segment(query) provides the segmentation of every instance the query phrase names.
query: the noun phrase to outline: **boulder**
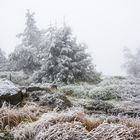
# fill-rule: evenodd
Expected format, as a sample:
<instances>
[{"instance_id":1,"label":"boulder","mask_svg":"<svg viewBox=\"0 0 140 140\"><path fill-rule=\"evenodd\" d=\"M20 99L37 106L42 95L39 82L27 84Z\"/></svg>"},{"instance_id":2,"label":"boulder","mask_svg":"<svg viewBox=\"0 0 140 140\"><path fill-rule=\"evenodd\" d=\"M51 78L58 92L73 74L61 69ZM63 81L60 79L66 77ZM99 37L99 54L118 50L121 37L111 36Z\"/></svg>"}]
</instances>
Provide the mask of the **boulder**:
<instances>
[{"instance_id":1,"label":"boulder","mask_svg":"<svg viewBox=\"0 0 140 140\"><path fill-rule=\"evenodd\" d=\"M35 84L32 84L26 87L20 87L20 88L22 91L23 95L29 97L29 100L32 101L36 102L40 105L43 106L47 106L51 108L51 109L58 108L56 109L61 110L71 106L71 102L68 100L66 96L60 93L55 93L57 90L57 85L49 83L39 83Z\"/></svg>"},{"instance_id":2,"label":"boulder","mask_svg":"<svg viewBox=\"0 0 140 140\"><path fill-rule=\"evenodd\" d=\"M0 106L2 106L2 103L5 101L13 105L15 105L21 102L23 98L23 96L21 90L10 81L5 79L0 79Z\"/></svg>"},{"instance_id":3,"label":"boulder","mask_svg":"<svg viewBox=\"0 0 140 140\"><path fill-rule=\"evenodd\" d=\"M43 97L42 95L39 102L41 104L39 105L48 106L52 108L58 108L56 109L61 110L71 106L71 104L69 100L68 101L67 97L61 94L54 93L54 94L47 93L47 95L46 93Z\"/></svg>"},{"instance_id":4,"label":"boulder","mask_svg":"<svg viewBox=\"0 0 140 140\"><path fill-rule=\"evenodd\" d=\"M45 91L49 92L49 89L46 87L47 88L35 86L30 86L26 88L27 93L28 92L39 91Z\"/></svg>"},{"instance_id":5,"label":"boulder","mask_svg":"<svg viewBox=\"0 0 140 140\"><path fill-rule=\"evenodd\" d=\"M57 90L58 86L56 84L48 83L31 83L33 84L29 84L31 85L26 89L31 92L34 91L41 90L45 90L50 92L52 90Z\"/></svg>"},{"instance_id":6,"label":"boulder","mask_svg":"<svg viewBox=\"0 0 140 140\"><path fill-rule=\"evenodd\" d=\"M68 100L66 96L60 93L51 93L50 91L50 93L45 90L44 91L40 90L39 92L38 90L36 91L30 92L29 94L29 98L33 101L35 101L39 103L39 105L43 106L47 106L53 109L56 108L59 110L61 110L71 106L71 102Z\"/></svg>"},{"instance_id":7,"label":"boulder","mask_svg":"<svg viewBox=\"0 0 140 140\"><path fill-rule=\"evenodd\" d=\"M33 83L27 87L25 87L26 91L28 92L41 91L51 92L50 85L50 83L42 83L44 84L40 83L36 83L36 84Z\"/></svg>"}]
</instances>

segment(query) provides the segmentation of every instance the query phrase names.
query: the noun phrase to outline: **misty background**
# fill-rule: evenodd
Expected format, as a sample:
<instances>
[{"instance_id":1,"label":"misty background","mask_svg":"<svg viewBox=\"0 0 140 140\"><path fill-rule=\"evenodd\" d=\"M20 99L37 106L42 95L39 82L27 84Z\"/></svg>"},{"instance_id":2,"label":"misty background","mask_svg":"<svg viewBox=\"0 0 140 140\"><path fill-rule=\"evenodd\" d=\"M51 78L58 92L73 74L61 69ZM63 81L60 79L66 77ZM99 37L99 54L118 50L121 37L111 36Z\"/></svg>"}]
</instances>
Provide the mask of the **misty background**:
<instances>
[{"instance_id":1,"label":"misty background","mask_svg":"<svg viewBox=\"0 0 140 140\"><path fill-rule=\"evenodd\" d=\"M0 20L1 18L0 27L0 47L5 51L7 55L14 50L19 41L16 37L18 33L22 32L25 27L25 13L28 8L33 12L35 12L35 18L37 22L38 27L46 29L49 24L53 24L55 23L60 24L65 22L72 27L74 35L76 35L78 40L81 42L85 42L88 46L88 51L92 54L94 62L97 66L97 70L103 72L104 75L124 75L125 73L121 66L123 63L123 48L126 47L130 48L132 50L140 46L140 15L139 17L140 9L140 1L136 0L135 1L129 0L119 0L115 1L109 0L81 0L58 0L26 0L22 1L16 0L9 1L10 0L0 1Z\"/></svg>"}]
</instances>

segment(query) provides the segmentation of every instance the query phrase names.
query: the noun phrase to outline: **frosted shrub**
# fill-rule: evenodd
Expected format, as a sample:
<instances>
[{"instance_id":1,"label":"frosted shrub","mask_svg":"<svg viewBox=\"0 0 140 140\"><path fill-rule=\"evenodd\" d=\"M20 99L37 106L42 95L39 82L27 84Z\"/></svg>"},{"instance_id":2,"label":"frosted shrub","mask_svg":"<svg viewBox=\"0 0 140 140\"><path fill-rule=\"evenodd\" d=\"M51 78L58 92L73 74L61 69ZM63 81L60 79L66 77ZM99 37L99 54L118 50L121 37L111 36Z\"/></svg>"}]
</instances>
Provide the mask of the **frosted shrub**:
<instances>
[{"instance_id":1,"label":"frosted shrub","mask_svg":"<svg viewBox=\"0 0 140 140\"><path fill-rule=\"evenodd\" d=\"M126 78L110 77L112 78L107 78L102 81L102 82L97 85L88 85L70 85L61 87L61 89L65 94L69 95L69 94L71 95L85 98L86 97L99 100L108 100L115 99L130 100L131 98L135 98L140 96L140 79L136 78Z\"/></svg>"},{"instance_id":2,"label":"frosted shrub","mask_svg":"<svg viewBox=\"0 0 140 140\"><path fill-rule=\"evenodd\" d=\"M108 86L106 87L97 87L89 91L88 96L90 98L101 100L105 100L116 99L120 98L119 95L118 91L113 90L116 88L113 86Z\"/></svg>"},{"instance_id":3,"label":"frosted shrub","mask_svg":"<svg viewBox=\"0 0 140 140\"><path fill-rule=\"evenodd\" d=\"M69 86L64 86L60 89L67 95L71 95L73 96L84 97L82 98L88 97L93 99L104 100L114 99L119 98L119 95L116 94L118 94L114 89L113 87L95 87L94 85L87 88L85 87L87 86L77 85L78 86L70 85L72 86L67 85Z\"/></svg>"},{"instance_id":4,"label":"frosted shrub","mask_svg":"<svg viewBox=\"0 0 140 140\"><path fill-rule=\"evenodd\" d=\"M80 85L69 85L65 86L62 86L61 89L66 95L76 96L81 97L86 97L88 91L87 88L86 90L84 86Z\"/></svg>"},{"instance_id":5,"label":"frosted shrub","mask_svg":"<svg viewBox=\"0 0 140 140\"><path fill-rule=\"evenodd\" d=\"M140 79L139 78L129 77L120 77L122 78L118 77L107 77L106 79L105 77L103 81L99 83L99 86L106 86L114 84L117 85L139 85L140 83Z\"/></svg>"},{"instance_id":6,"label":"frosted shrub","mask_svg":"<svg viewBox=\"0 0 140 140\"><path fill-rule=\"evenodd\" d=\"M126 78L122 79L112 77L110 78L105 79L99 84L98 85L97 89L101 87L103 88L102 92L103 91L105 90L105 92L108 88L109 92L110 90L112 94L118 97L121 97L121 99L126 99L124 100L130 99L134 97L139 96L140 86L140 79L131 77Z\"/></svg>"},{"instance_id":7,"label":"frosted shrub","mask_svg":"<svg viewBox=\"0 0 140 140\"><path fill-rule=\"evenodd\" d=\"M0 78L5 78L12 81L13 82L17 84L22 84L26 83L27 78L28 80L28 75L26 74L22 71L16 71L18 72L10 71L6 71L4 72L0 72Z\"/></svg>"},{"instance_id":8,"label":"frosted shrub","mask_svg":"<svg viewBox=\"0 0 140 140\"><path fill-rule=\"evenodd\" d=\"M104 111L106 113L108 113L110 109L112 109L114 106L111 104L101 100L92 100L88 101L84 103L81 104L83 105L85 109L91 110Z\"/></svg>"}]
</instances>

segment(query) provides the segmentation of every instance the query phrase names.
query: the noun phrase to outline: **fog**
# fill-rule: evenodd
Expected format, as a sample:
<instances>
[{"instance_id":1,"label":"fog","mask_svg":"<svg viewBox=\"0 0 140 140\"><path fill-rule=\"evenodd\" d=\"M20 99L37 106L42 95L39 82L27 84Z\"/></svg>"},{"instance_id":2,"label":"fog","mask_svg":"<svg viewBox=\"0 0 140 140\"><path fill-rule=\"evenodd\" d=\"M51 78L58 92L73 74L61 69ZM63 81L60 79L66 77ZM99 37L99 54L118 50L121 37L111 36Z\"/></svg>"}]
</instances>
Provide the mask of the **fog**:
<instances>
[{"instance_id":1,"label":"fog","mask_svg":"<svg viewBox=\"0 0 140 140\"><path fill-rule=\"evenodd\" d=\"M122 75L126 73L120 68L123 63L123 54L122 52L124 47L129 47L130 49L134 49L140 45L140 7L140 0L119 0L115 1L111 0L61 0L25 0L21 1L17 0L0 0L0 18L1 19L0 26L0 47L8 54L13 51L16 45L18 45L19 41L16 37L16 35L24 30L25 25L25 13L27 9L30 9L31 11L36 13L35 17L37 24L40 29L44 29L48 27L49 24L55 23L60 24L65 22L72 27L74 34L80 42L85 42L88 46L88 51L93 57L94 62L97 66L97 70L102 72L105 75Z\"/></svg>"}]
</instances>

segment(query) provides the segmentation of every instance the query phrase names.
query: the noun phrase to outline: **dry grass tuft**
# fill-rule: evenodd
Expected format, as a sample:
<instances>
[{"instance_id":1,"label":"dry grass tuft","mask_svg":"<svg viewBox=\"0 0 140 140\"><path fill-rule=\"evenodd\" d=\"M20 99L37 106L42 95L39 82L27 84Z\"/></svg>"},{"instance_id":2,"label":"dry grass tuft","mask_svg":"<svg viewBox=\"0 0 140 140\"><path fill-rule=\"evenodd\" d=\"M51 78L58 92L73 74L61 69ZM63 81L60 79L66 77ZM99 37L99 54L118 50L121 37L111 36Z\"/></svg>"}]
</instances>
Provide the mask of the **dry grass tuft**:
<instances>
[{"instance_id":1,"label":"dry grass tuft","mask_svg":"<svg viewBox=\"0 0 140 140\"><path fill-rule=\"evenodd\" d=\"M90 118L92 117L86 115L82 109L76 108L77 109L73 109L61 112L49 112L42 115L39 120L36 121L31 123L25 124L21 124L11 130L11 133L15 140L39 140L37 139L44 140L54 140L52 139L61 140L65 139L82 140L84 139L89 140L138 140L139 137L140 139L140 128L139 130L140 123L139 119L135 119L133 118L132 120L128 118L121 118L117 117L106 121L106 123L100 120L101 119ZM137 126L136 124L137 121Z\"/></svg>"},{"instance_id":2,"label":"dry grass tuft","mask_svg":"<svg viewBox=\"0 0 140 140\"><path fill-rule=\"evenodd\" d=\"M10 105L6 105L5 102L2 107L0 109L0 130L8 129L8 130L15 126L17 126L19 124L23 122L32 122L36 120L37 120L37 114L39 114L39 106L34 103L28 103L21 108L15 107L11 107Z\"/></svg>"},{"instance_id":3,"label":"dry grass tuft","mask_svg":"<svg viewBox=\"0 0 140 140\"><path fill-rule=\"evenodd\" d=\"M71 122L66 122L64 123L58 123L48 128L48 130L43 132L42 131L37 134L36 139L37 140L41 139L42 140L59 140L57 139L62 140L66 139L69 140L81 140L86 139L90 137L88 134L88 131L83 127L82 123L78 122L69 123Z\"/></svg>"},{"instance_id":4,"label":"dry grass tuft","mask_svg":"<svg viewBox=\"0 0 140 140\"><path fill-rule=\"evenodd\" d=\"M133 129L132 133L134 137L139 138L140 138L140 118L121 118L120 121L121 124L125 125L130 128L134 128Z\"/></svg>"},{"instance_id":5,"label":"dry grass tuft","mask_svg":"<svg viewBox=\"0 0 140 140\"><path fill-rule=\"evenodd\" d=\"M64 137L73 138L74 138L78 140L81 140L88 137L88 132L94 128L96 128L99 124L103 123L99 120L92 120L90 117L86 116L82 110L78 111L74 110L70 110L66 112L64 112L64 111L60 113L52 112L47 113L42 115L42 116L38 121L31 123L27 125L22 125L17 128L13 129L11 133L12 134L14 135L14 139L20 140L33 139L40 139L42 140L49 139L47 140L51 139L52 136L54 140L57 136L59 138L61 135L63 140ZM67 137L66 135L67 133Z\"/></svg>"},{"instance_id":6,"label":"dry grass tuft","mask_svg":"<svg viewBox=\"0 0 140 140\"><path fill-rule=\"evenodd\" d=\"M125 116L121 117L117 117L114 116L110 117L109 117L107 121L108 123L113 124L117 124L115 125L119 124L125 126L129 129L131 130L131 134L133 135L133 139L140 138L140 118L128 118Z\"/></svg>"},{"instance_id":7,"label":"dry grass tuft","mask_svg":"<svg viewBox=\"0 0 140 140\"><path fill-rule=\"evenodd\" d=\"M112 124L104 123L102 124L93 131L90 132L91 135L98 140L135 140L135 139L132 133L133 131L133 129L132 128L128 128L127 126L119 124Z\"/></svg>"}]
</instances>

